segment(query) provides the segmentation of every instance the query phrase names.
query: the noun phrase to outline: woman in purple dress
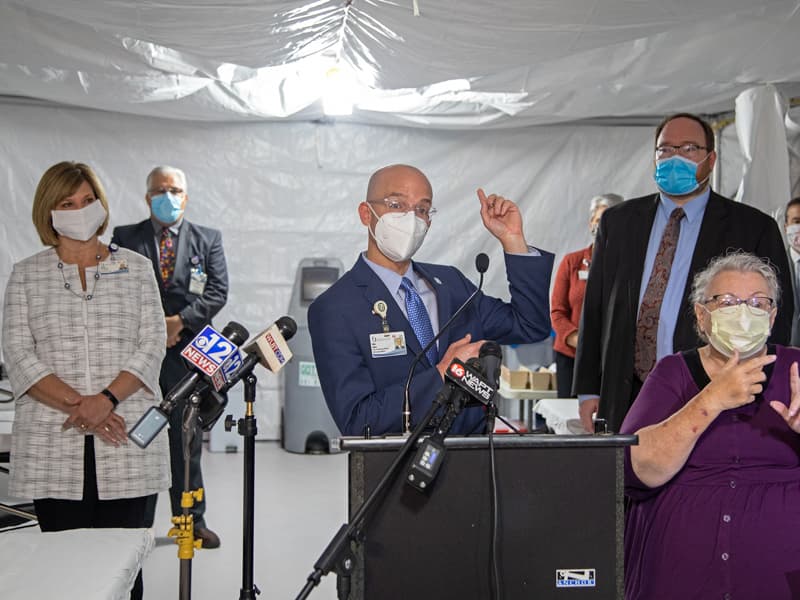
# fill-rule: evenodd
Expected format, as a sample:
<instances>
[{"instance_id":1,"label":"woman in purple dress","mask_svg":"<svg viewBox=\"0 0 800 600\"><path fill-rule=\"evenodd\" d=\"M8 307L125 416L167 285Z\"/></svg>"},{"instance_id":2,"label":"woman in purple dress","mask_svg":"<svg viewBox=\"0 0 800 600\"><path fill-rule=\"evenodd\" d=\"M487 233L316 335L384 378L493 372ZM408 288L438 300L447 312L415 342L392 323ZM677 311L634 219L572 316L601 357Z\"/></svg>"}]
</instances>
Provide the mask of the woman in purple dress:
<instances>
[{"instance_id":1,"label":"woman in purple dress","mask_svg":"<svg viewBox=\"0 0 800 600\"><path fill-rule=\"evenodd\" d=\"M800 599L800 379L798 375L799 349L766 344L775 316L780 291L774 270L752 254L738 253L718 258L694 278L692 296L698 331L708 344L697 349L665 357L651 373L622 425L622 433L638 433L639 445L630 448L626 463L626 492L630 500L625 539L625 586L627 599Z\"/></svg>"}]
</instances>

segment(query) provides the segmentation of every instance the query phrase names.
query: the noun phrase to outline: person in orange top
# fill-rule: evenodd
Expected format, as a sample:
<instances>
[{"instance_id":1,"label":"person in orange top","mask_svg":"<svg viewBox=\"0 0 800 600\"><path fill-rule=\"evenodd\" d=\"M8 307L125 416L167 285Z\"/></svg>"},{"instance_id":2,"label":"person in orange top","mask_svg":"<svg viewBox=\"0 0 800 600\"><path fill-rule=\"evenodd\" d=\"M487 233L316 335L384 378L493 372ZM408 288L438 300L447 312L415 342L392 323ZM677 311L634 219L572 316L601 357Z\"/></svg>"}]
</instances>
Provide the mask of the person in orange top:
<instances>
[{"instance_id":1,"label":"person in orange top","mask_svg":"<svg viewBox=\"0 0 800 600\"><path fill-rule=\"evenodd\" d=\"M575 355L578 342L578 328L593 249L593 243L586 248L566 254L559 266L555 280L551 300L551 320L555 335L554 348L558 397L572 397L572 385ZM589 228L593 240L604 209L624 201L620 195L608 193L591 199Z\"/></svg>"}]
</instances>

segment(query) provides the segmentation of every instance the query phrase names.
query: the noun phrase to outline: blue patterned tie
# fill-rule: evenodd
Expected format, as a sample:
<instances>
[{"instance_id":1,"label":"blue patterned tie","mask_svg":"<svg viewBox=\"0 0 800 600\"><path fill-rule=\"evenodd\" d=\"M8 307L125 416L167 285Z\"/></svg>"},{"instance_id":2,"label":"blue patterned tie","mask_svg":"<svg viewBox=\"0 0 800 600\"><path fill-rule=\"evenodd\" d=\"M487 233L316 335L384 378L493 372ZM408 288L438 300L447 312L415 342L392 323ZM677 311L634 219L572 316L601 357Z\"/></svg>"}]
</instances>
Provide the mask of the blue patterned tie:
<instances>
[{"instance_id":1,"label":"blue patterned tie","mask_svg":"<svg viewBox=\"0 0 800 600\"><path fill-rule=\"evenodd\" d=\"M408 278L403 277L401 286L405 292L405 302L406 310L409 322L421 346L424 348L434 337L432 326L427 310L421 298ZM436 345L435 344L427 351L426 355L431 365L436 365L438 361L438 357Z\"/></svg>"}]
</instances>

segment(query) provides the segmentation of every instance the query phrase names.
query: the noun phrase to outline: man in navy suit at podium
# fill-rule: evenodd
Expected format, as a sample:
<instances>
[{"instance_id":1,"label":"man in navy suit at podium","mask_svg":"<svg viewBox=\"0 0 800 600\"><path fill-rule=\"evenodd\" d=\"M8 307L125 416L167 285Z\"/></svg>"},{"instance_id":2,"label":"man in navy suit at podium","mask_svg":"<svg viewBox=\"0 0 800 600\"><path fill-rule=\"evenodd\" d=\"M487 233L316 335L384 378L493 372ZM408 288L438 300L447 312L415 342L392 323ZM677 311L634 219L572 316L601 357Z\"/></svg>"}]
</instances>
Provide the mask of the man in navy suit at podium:
<instances>
[{"instance_id":1,"label":"man in navy suit at podium","mask_svg":"<svg viewBox=\"0 0 800 600\"><path fill-rule=\"evenodd\" d=\"M473 292L476 287L455 267L414 262L410 259L423 242L434 213L432 186L420 169L406 165L392 165L376 171L370 179L365 200L358 205L359 218L368 231L368 246L346 274L311 304L308 317L315 361L322 390L336 424L344 435L378 435L402 432L402 412L405 381L414 358ZM494 194L488 196L478 189L481 219L488 230L503 246L511 297L510 304L479 293L471 305L460 315L419 362L410 389L412 425L426 414L437 392L442 388L445 370L455 357L463 361L476 356L484 340L493 340L503 344L538 342L550 334L548 293L554 255L529 246L524 237L521 213L514 202ZM454 423L450 432L464 434L480 431L484 413L482 407L464 409Z\"/></svg>"}]
</instances>

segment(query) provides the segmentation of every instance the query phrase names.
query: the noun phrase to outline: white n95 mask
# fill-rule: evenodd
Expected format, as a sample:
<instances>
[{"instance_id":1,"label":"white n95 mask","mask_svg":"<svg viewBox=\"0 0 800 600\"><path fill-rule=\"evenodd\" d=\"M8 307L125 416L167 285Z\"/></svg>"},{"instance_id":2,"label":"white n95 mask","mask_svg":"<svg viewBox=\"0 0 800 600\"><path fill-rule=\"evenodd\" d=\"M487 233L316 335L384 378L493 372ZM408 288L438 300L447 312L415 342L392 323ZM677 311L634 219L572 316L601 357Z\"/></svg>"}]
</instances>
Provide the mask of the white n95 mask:
<instances>
[{"instance_id":1,"label":"white n95 mask","mask_svg":"<svg viewBox=\"0 0 800 600\"><path fill-rule=\"evenodd\" d=\"M407 212L389 212L378 218L374 233L370 232L380 251L389 259L396 262L403 262L410 259L420 247L426 235L428 228L428 223L417 217L413 211ZM370 207L371 212L377 217L377 213Z\"/></svg>"}]
</instances>

